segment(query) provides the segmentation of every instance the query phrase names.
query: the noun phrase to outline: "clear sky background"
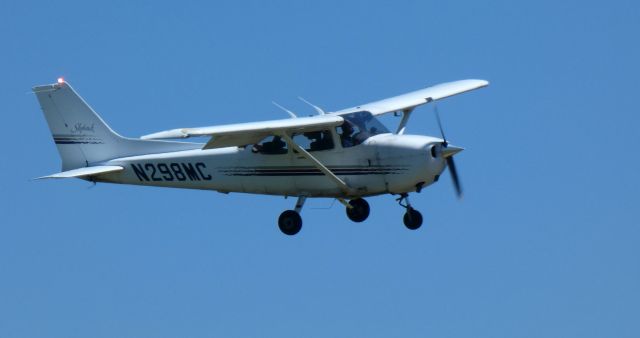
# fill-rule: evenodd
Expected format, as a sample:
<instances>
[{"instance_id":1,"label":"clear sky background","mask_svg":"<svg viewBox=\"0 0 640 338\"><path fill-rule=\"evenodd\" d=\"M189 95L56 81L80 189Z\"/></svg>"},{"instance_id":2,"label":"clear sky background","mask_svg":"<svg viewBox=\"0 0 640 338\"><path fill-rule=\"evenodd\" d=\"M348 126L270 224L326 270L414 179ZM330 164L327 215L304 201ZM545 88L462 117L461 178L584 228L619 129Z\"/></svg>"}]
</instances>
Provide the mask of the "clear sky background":
<instances>
[{"instance_id":1,"label":"clear sky background","mask_svg":"<svg viewBox=\"0 0 640 338\"><path fill-rule=\"evenodd\" d=\"M451 337L640 337L640 305L639 130L638 103L640 7L637 1L374 1L174 2L6 1L0 5L2 148L0 195L0 337ZM271 104L272 99L304 115L314 112L295 98L299 95L331 111L452 80L475 78L491 80L490 87L442 101L440 108L449 140L468 149L456 157L465 193L464 201L456 201L449 175L411 199L426 219L420 231L408 231L402 224L403 211L390 195L370 198L371 216L364 224L350 223L340 205L328 199L310 200L303 211L304 227L295 238L282 235L275 224L279 213L294 206L295 199L99 184L95 187L81 180L30 181L61 169L58 155L31 86L54 82L61 74L121 135L136 136L172 128L286 118L286 114ZM407 133L439 135L431 107L422 107L414 113Z\"/></svg>"}]
</instances>

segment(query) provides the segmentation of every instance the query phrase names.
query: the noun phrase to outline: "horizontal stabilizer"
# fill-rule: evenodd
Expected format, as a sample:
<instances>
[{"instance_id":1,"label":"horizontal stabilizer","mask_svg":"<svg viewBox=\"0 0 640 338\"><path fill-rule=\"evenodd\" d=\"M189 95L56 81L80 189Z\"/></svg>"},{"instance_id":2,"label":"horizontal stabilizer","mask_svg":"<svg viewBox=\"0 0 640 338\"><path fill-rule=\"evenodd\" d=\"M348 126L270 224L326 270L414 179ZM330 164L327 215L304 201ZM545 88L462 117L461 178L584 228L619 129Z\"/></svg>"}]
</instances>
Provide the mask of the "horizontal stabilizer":
<instances>
[{"instance_id":1,"label":"horizontal stabilizer","mask_svg":"<svg viewBox=\"0 0 640 338\"><path fill-rule=\"evenodd\" d=\"M121 171L125 169L120 166L93 166L91 167L84 167L54 174L47 176L39 177L35 179L61 178L80 178L102 174Z\"/></svg>"}]
</instances>

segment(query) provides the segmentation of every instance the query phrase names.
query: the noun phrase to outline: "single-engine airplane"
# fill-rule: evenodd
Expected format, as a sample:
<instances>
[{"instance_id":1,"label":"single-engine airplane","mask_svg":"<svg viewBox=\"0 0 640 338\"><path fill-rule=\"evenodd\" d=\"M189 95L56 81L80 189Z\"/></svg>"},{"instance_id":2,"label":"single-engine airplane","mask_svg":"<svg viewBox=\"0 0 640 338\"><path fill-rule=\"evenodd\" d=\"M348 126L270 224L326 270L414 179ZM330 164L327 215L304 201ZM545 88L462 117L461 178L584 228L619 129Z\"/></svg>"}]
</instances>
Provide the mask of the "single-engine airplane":
<instances>
[{"instance_id":1,"label":"single-engine airplane","mask_svg":"<svg viewBox=\"0 0 640 338\"><path fill-rule=\"evenodd\" d=\"M136 138L126 138L114 132L63 78L55 83L33 87L62 160L62 171L42 178L80 178L88 181L192 189L212 190L224 193L237 192L298 197L294 209L283 211L278 220L279 229L286 235L296 235L302 228L300 213L307 198L320 197L335 198L345 206L348 218L356 223L366 220L370 212L369 203L363 198L384 194L399 195L398 203L406 209L403 219L406 228L417 230L423 222L422 216L409 202L408 193L417 192L437 181L445 167L449 168L456 193L461 196L461 188L452 156L464 149L449 144L445 137L437 110L436 115L442 137L411 135L404 134L410 116L416 107L451 96L487 86L489 82L482 80L464 80L445 83L378 101L333 112L327 112L309 103L319 114L302 118L280 106L292 118L270 121L167 130ZM389 131L376 117L390 112L402 117L395 132ZM172 140L208 136L206 144Z\"/></svg>"}]
</instances>

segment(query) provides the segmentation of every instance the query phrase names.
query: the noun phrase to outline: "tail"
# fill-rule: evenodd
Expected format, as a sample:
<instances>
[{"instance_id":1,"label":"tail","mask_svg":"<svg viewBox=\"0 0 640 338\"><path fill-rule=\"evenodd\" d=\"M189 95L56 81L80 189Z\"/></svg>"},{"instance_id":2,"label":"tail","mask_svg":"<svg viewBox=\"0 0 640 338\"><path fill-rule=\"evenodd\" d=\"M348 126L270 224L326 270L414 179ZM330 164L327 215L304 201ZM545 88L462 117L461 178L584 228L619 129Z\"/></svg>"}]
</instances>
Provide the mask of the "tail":
<instances>
[{"instance_id":1,"label":"tail","mask_svg":"<svg viewBox=\"0 0 640 338\"><path fill-rule=\"evenodd\" d=\"M62 171L91 166L93 164L121 157L138 155L148 153L155 153L193 149L197 149L201 145L179 142L153 142L122 137L110 128L105 122L73 89L68 83L60 79L58 83L47 85L37 86L33 88L48 124L62 160Z\"/></svg>"}]
</instances>

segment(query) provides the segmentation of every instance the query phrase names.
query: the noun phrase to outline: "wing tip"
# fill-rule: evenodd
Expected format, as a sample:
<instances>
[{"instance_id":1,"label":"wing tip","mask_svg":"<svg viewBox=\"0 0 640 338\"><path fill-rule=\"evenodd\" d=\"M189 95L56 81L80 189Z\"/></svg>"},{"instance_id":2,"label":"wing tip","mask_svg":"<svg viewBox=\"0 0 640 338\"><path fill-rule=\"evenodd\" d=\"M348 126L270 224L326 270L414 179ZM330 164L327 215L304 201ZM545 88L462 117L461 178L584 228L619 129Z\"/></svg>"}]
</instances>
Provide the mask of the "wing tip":
<instances>
[{"instance_id":1,"label":"wing tip","mask_svg":"<svg viewBox=\"0 0 640 338\"><path fill-rule=\"evenodd\" d=\"M479 86L479 88L488 86L491 83L487 80L481 79L476 79L478 80L474 80L478 82Z\"/></svg>"},{"instance_id":2,"label":"wing tip","mask_svg":"<svg viewBox=\"0 0 640 338\"><path fill-rule=\"evenodd\" d=\"M475 88L480 88L488 86L491 83L487 80L481 79L467 79L465 80L455 81L451 83L466 83L474 87Z\"/></svg>"}]
</instances>

